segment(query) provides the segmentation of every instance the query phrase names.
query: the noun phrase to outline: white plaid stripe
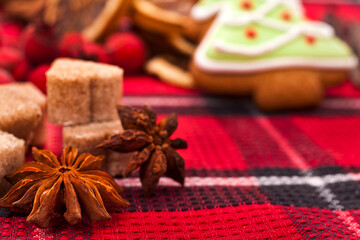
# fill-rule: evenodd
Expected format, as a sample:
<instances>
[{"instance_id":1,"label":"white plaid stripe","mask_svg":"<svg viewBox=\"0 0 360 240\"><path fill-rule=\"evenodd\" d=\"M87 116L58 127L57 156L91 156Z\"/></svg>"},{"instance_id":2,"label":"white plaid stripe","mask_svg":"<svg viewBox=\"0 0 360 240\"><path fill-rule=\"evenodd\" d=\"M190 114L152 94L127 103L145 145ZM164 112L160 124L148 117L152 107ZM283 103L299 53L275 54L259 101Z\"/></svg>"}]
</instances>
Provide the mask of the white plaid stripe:
<instances>
[{"instance_id":1,"label":"white plaid stripe","mask_svg":"<svg viewBox=\"0 0 360 240\"><path fill-rule=\"evenodd\" d=\"M320 177L321 176L262 176L240 177L186 177L185 182L185 187L205 187L218 186L241 187L249 187L253 186L257 187L266 186L299 185L307 185L321 188L329 184L344 182L360 181L360 173L355 174L353 173L348 173L346 174L331 174ZM128 178L124 179L116 179L117 183L121 186L128 187L141 187L141 183L139 178ZM175 187L180 185L169 178L164 177L160 179L159 185L162 186Z\"/></svg>"}]
</instances>

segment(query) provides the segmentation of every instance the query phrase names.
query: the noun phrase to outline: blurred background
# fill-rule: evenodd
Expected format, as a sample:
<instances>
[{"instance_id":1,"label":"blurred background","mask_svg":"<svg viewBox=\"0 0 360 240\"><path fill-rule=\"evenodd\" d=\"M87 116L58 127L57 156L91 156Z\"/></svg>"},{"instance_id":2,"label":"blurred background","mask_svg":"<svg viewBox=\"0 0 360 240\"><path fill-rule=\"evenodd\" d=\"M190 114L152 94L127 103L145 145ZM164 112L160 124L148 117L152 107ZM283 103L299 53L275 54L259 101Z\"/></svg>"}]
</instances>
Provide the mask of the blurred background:
<instances>
[{"instance_id":1,"label":"blurred background","mask_svg":"<svg viewBox=\"0 0 360 240\"><path fill-rule=\"evenodd\" d=\"M45 73L54 59L58 57L68 57L114 64L124 68L127 75L138 75L146 72L155 74L150 65L146 65L147 61L159 55L171 65L175 65L183 75L181 81L165 81L166 82L184 87L194 87L186 82L188 63L202 33L193 29L194 25L188 15L196 0L79 0L75 1L67 0L0 0L0 83L19 81L31 81L46 94L46 87ZM347 42L358 56L360 52L360 1L354 0L303 0L307 16L311 19L322 20L328 22L335 28L337 35ZM359 70L352 72L352 79L355 83L359 83ZM176 16L172 19L167 19L167 16Z\"/></svg>"}]
</instances>

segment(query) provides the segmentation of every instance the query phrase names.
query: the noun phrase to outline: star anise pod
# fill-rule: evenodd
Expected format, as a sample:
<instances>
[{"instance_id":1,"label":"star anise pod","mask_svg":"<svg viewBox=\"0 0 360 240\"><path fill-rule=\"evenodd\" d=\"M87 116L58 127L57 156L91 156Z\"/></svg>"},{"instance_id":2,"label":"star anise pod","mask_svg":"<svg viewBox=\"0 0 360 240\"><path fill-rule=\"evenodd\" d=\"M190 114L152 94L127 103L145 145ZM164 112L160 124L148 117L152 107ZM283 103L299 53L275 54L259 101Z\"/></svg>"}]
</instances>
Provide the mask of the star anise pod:
<instances>
[{"instance_id":1,"label":"star anise pod","mask_svg":"<svg viewBox=\"0 0 360 240\"><path fill-rule=\"evenodd\" d=\"M185 176L185 168L184 159L175 150L187 148L187 142L179 138L172 141L170 138L177 128L178 124L177 115L173 113L164 118L157 124L157 115L150 106L146 106L142 109L139 109L127 106L118 106L118 112L125 131L120 134L113 136L98 146L99 147L123 153L134 153L127 155L130 157L121 159L123 162L120 175L126 177L140 167L140 176L143 188L146 196L150 196L153 192L159 182L159 178L165 175L173 179L183 185Z\"/></svg>"},{"instance_id":2,"label":"star anise pod","mask_svg":"<svg viewBox=\"0 0 360 240\"><path fill-rule=\"evenodd\" d=\"M32 149L34 162L30 162L26 163L15 172L6 178L15 185L11 189L0 201L0 206L16 212L29 213L27 221L36 225L37 227L44 228L55 226L59 218L63 218L72 225L79 223L82 219L82 213L91 219L89 220L96 221L110 219L111 217L108 211L115 211L123 207L129 206L129 202L123 199L119 194L122 190L115 182L111 176L100 170L104 156L95 157L87 153L77 156L79 151L75 148L65 148L60 163L54 154L46 150Z\"/></svg>"}]
</instances>

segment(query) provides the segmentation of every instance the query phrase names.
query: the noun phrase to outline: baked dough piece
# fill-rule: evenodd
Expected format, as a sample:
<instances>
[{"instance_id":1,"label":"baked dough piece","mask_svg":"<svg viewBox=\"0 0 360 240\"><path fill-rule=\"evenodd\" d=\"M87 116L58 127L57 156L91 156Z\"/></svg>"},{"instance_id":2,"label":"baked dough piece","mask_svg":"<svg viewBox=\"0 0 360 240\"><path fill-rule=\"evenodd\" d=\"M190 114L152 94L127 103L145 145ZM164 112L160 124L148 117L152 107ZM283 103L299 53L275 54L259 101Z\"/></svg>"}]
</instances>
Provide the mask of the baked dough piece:
<instances>
[{"instance_id":1,"label":"baked dough piece","mask_svg":"<svg viewBox=\"0 0 360 240\"><path fill-rule=\"evenodd\" d=\"M199 22L209 22L216 16L209 30L195 52L190 68L196 85L200 88L216 94L248 95L252 96L259 107L264 110L276 110L302 108L316 105L323 97L325 88L338 84L345 80L349 71L357 65L357 60L348 46L343 42L334 36L334 30L326 23L311 21L305 19L300 0L202 0L191 10L192 17Z\"/></svg>"},{"instance_id":2,"label":"baked dough piece","mask_svg":"<svg viewBox=\"0 0 360 240\"><path fill-rule=\"evenodd\" d=\"M159 46L163 48L165 43L168 47L175 51L189 56L193 54L196 46L195 44L198 40L204 27L196 24L189 14L193 5L198 1L196 0L133 0L132 6L134 10L132 16L134 22L142 31L141 33L145 39L157 48Z\"/></svg>"}]
</instances>

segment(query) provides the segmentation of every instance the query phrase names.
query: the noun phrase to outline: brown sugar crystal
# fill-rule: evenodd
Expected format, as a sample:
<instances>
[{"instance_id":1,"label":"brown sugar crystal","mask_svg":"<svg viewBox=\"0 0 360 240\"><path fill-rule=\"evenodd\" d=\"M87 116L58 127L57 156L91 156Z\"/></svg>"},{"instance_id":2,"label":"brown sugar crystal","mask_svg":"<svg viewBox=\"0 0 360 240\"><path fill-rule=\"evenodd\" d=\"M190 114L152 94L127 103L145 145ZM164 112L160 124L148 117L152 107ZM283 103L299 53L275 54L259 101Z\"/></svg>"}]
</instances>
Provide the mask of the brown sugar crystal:
<instances>
[{"instance_id":1,"label":"brown sugar crystal","mask_svg":"<svg viewBox=\"0 0 360 240\"><path fill-rule=\"evenodd\" d=\"M48 117L50 122L60 125L71 125L84 124L96 121L110 121L117 120L116 106L120 98L123 70L114 66L86 61L61 58L54 62L50 70L46 73L47 77L48 109Z\"/></svg>"},{"instance_id":2,"label":"brown sugar crystal","mask_svg":"<svg viewBox=\"0 0 360 240\"><path fill-rule=\"evenodd\" d=\"M23 97L6 88L0 88L0 130L10 133L17 137L25 140L27 144L30 144L34 136L34 131L39 125L43 116L41 108L39 105L25 97Z\"/></svg>"},{"instance_id":3,"label":"brown sugar crystal","mask_svg":"<svg viewBox=\"0 0 360 240\"><path fill-rule=\"evenodd\" d=\"M63 147L74 147L79 149L79 153L83 153L88 152L94 155L101 155L107 153L102 149L96 149L96 146L113 135L121 133L123 130L122 126L119 120L115 121L106 122L98 123L92 123L83 125L73 126L67 126L63 128Z\"/></svg>"},{"instance_id":4,"label":"brown sugar crystal","mask_svg":"<svg viewBox=\"0 0 360 240\"><path fill-rule=\"evenodd\" d=\"M19 95L22 97L32 101L39 105L41 109L43 115L40 122L34 131L34 137L32 140L31 145L39 146L43 145L46 139L46 123L45 119L46 107L46 97L36 86L31 83L14 83L10 84L5 84L0 86L0 89L3 89L5 91L10 91L14 94Z\"/></svg>"},{"instance_id":5,"label":"brown sugar crystal","mask_svg":"<svg viewBox=\"0 0 360 240\"><path fill-rule=\"evenodd\" d=\"M90 77L88 72L82 70L78 61L63 60L57 60L46 74L47 80L47 91L48 99L47 104L48 120L54 124L63 125L81 124L88 123L91 115L90 108Z\"/></svg>"},{"instance_id":6,"label":"brown sugar crystal","mask_svg":"<svg viewBox=\"0 0 360 240\"><path fill-rule=\"evenodd\" d=\"M7 190L9 189L10 185L4 178L6 175L10 174L18 168L24 163L25 155L25 141L17 138L11 134L0 131L0 196L4 195Z\"/></svg>"},{"instance_id":7,"label":"brown sugar crystal","mask_svg":"<svg viewBox=\"0 0 360 240\"><path fill-rule=\"evenodd\" d=\"M91 90L92 98L91 110L92 114L92 121L105 121L118 119L116 107L121 97L122 89L122 85L121 81L123 73L124 72L117 67L106 64L100 64L90 63L89 67L93 72L94 74L92 78Z\"/></svg>"},{"instance_id":8,"label":"brown sugar crystal","mask_svg":"<svg viewBox=\"0 0 360 240\"><path fill-rule=\"evenodd\" d=\"M36 103L41 107L42 111L45 111L46 105L46 97L36 86L29 82L24 82L26 83L14 83L1 85L0 88L4 88L15 93L27 98L28 99L35 102Z\"/></svg>"}]
</instances>

